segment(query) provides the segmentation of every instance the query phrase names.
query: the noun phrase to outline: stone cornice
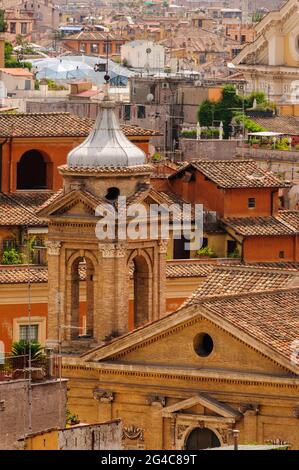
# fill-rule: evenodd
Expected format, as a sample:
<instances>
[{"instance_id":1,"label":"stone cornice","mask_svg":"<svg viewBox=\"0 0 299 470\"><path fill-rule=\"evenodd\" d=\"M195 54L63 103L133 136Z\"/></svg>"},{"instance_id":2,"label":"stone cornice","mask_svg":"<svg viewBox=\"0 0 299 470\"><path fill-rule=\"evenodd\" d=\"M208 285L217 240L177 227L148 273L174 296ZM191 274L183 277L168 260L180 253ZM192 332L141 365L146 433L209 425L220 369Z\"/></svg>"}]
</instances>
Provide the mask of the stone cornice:
<instances>
[{"instance_id":1,"label":"stone cornice","mask_svg":"<svg viewBox=\"0 0 299 470\"><path fill-rule=\"evenodd\" d=\"M164 366L102 363L91 362L87 363L80 358L68 357L63 357L63 372L66 377L73 376L72 371L78 371L78 377L82 380L84 376L81 372L91 372L94 378L97 371L102 380L105 380L104 376L114 376L113 381L115 384L116 376L141 377L158 378L164 380L180 380L192 382L234 383L244 384L253 387L257 385L270 386L281 388L285 387L294 388L299 387L299 378L291 378L272 375L267 375L256 373L243 372L219 369L220 370L205 369L177 368Z\"/></svg>"}]
</instances>

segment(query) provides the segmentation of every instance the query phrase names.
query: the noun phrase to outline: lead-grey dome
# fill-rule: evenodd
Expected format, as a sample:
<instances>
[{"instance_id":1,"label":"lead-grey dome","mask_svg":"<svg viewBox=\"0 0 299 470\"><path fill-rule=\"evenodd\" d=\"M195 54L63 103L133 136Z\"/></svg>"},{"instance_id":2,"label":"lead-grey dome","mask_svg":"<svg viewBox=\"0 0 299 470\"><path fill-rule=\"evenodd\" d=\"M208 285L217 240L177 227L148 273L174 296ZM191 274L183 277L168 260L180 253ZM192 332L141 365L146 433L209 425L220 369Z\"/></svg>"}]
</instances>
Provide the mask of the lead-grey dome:
<instances>
[{"instance_id":1,"label":"lead-grey dome","mask_svg":"<svg viewBox=\"0 0 299 470\"><path fill-rule=\"evenodd\" d=\"M101 103L101 110L97 118L93 129L85 141L69 153L67 159L67 164L69 168L89 168L112 167L126 167L146 164L146 156L144 152L130 141L124 134L121 129L114 112L114 103L110 101L106 100Z\"/></svg>"}]
</instances>

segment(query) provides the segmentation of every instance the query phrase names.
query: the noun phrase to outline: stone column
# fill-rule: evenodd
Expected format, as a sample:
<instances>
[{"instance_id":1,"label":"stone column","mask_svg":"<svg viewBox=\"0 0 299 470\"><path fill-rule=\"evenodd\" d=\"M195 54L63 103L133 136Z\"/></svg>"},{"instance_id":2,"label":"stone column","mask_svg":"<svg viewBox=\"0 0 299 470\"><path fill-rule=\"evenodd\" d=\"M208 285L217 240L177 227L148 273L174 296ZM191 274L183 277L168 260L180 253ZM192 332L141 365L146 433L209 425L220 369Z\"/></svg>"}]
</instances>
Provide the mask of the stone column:
<instances>
[{"instance_id":1,"label":"stone column","mask_svg":"<svg viewBox=\"0 0 299 470\"><path fill-rule=\"evenodd\" d=\"M164 316L166 312L166 301L165 297L166 285L166 260L167 248L169 240L159 240L159 256L158 279L152 281L157 282L158 294L158 300L157 317L160 318Z\"/></svg>"},{"instance_id":2,"label":"stone column","mask_svg":"<svg viewBox=\"0 0 299 470\"><path fill-rule=\"evenodd\" d=\"M61 291L60 274L59 264L60 260L60 254L61 242L57 241L47 241L48 259L48 326L47 341L46 343L47 347L58 347L59 333L60 314L62 306L63 296Z\"/></svg>"},{"instance_id":3,"label":"stone column","mask_svg":"<svg viewBox=\"0 0 299 470\"><path fill-rule=\"evenodd\" d=\"M98 341L103 341L122 334L128 331L128 290L127 281L126 250L123 245L112 243L99 243L99 250L98 284L99 288L96 298L95 338Z\"/></svg>"}]
</instances>

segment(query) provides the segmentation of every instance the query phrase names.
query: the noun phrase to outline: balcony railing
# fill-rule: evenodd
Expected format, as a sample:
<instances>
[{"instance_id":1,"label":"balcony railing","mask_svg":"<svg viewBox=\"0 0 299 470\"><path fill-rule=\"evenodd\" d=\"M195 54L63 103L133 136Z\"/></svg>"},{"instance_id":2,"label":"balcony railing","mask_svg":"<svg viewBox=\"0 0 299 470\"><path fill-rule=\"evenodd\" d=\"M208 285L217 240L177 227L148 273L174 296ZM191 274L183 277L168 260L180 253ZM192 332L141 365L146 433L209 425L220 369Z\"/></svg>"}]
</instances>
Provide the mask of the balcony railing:
<instances>
[{"instance_id":1,"label":"balcony railing","mask_svg":"<svg viewBox=\"0 0 299 470\"><path fill-rule=\"evenodd\" d=\"M29 355L15 356L9 353L0 353L0 381L6 380L29 379L30 377L34 381L39 381L47 379L59 377L61 356L57 355L44 355L38 358L33 358L29 362Z\"/></svg>"}]
</instances>

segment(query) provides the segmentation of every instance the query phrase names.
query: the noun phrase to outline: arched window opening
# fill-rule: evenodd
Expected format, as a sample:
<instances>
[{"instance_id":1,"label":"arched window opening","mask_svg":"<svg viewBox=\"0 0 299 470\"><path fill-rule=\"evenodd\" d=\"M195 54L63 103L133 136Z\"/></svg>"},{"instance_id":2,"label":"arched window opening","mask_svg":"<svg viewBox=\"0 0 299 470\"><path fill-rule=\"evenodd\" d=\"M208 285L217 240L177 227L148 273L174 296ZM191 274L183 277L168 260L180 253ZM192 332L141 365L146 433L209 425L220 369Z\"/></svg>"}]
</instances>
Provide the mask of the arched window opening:
<instances>
[{"instance_id":1,"label":"arched window opening","mask_svg":"<svg viewBox=\"0 0 299 470\"><path fill-rule=\"evenodd\" d=\"M137 328L145 324L150 321L151 315L150 316L152 305L152 278L149 265L146 260L143 256L137 256L131 261L130 271L132 272L133 282L133 300L134 322L134 328Z\"/></svg>"},{"instance_id":2,"label":"arched window opening","mask_svg":"<svg viewBox=\"0 0 299 470\"><path fill-rule=\"evenodd\" d=\"M84 337L93 338L94 330L94 268L93 264L89 258L78 257L72 264L71 275L71 318L70 339L76 339L80 337Z\"/></svg>"},{"instance_id":3,"label":"arched window opening","mask_svg":"<svg viewBox=\"0 0 299 470\"><path fill-rule=\"evenodd\" d=\"M17 188L22 190L27 189L52 189L52 163L45 158L42 153L36 150L31 150L25 153L24 153L20 160L17 164Z\"/></svg>"},{"instance_id":4,"label":"arched window opening","mask_svg":"<svg viewBox=\"0 0 299 470\"><path fill-rule=\"evenodd\" d=\"M185 450L198 450L217 447L222 446L216 434L211 430L207 428L195 428L191 432L187 438L185 446Z\"/></svg>"},{"instance_id":5,"label":"arched window opening","mask_svg":"<svg viewBox=\"0 0 299 470\"><path fill-rule=\"evenodd\" d=\"M106 199L110 201L114 201L119 197L120 193L120 192L119 188L115 187L110 187L109 189L108 187L107 193L105 197Z\"/></svg>"}]
</instances>

